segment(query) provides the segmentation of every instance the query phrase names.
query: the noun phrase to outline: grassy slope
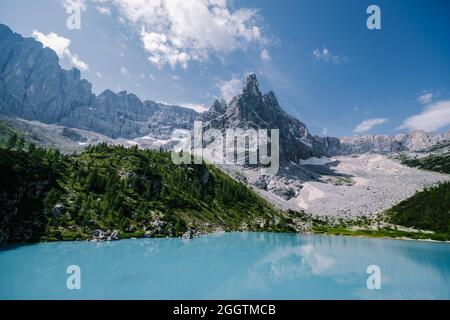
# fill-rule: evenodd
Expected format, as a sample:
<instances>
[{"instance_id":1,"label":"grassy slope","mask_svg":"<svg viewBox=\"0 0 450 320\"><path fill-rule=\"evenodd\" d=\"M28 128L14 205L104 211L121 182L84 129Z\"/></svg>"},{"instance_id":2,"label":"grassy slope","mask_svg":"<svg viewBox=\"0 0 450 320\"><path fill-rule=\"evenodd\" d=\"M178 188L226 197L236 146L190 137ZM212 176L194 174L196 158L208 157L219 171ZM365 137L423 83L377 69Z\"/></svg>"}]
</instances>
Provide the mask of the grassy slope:
<instances>
[{"instance_id":1,"label":"grassy slope","mask_svg":"<svg viewBox=\"0 0 450 320\"><path fill-rule=\"evenodd\" d=\"M446 234L448 239L450 239L450 183L447 182L435 187L425 189L424 191L416 193L413 197L402 202L391 209L387 213L388 220L399 225L434 231L440 234ZM420 169L450 174L450 153L445 153L440 155L433 155L419 159L406 159L402 161L406 165Z\"/></svg>"},{"instance_id":2,"label":"grassy slope","mask_svg":"<svg viewBox=\"0 0 450 320\"><path fill-rule=\"evenodd\" d=\"M20 139L26 144L33 144L42 148L51 148L58 149L62 152L67 153L71 153L75 151L79 152L82 151L83 147L63 134L63 132L55 131L42 126L36 125L23 121L0 116L0 145L5 145L7 141L12 135L16 135ZM72 133L68 128L68 132Z\"/></svg>"},{"instance_id":3,"label":"grassy slope","mask_svg":"<svg viewBox=\"0 0 450 320\"><path fill-rule=\"evenodd\" d=\"M0 149L0 173L17 183L2 185L3 196L1 200L2 210L0 220L1 228L9 232L13 241L30 240L69 240L90 238L93 230L119 230L122 237L138 237L144 235L144 229L153 230L157 236L179 236L187 230L207 232L219 227L229 231L238 230L293 231L293 222L299 214L281 212L275 209L263 199L242 184L232 179L213 166L205 165L179 166L172 163L170 153L99 145L88 149L80 155L65 156L54 150L37 149L28 152ZM160 227L154 227L154 222L160 220L165 224ZM23 230L22 225L28 226L26 236L22 238ZM62 205L60 212L53 210L56 204ZM31 191L42 185L40 192ZM16 199L18 194L26 195ZM30 170L37 172L30 175ZM17 211L17 215L10 214Z\"/></svg>"}]
</instances>

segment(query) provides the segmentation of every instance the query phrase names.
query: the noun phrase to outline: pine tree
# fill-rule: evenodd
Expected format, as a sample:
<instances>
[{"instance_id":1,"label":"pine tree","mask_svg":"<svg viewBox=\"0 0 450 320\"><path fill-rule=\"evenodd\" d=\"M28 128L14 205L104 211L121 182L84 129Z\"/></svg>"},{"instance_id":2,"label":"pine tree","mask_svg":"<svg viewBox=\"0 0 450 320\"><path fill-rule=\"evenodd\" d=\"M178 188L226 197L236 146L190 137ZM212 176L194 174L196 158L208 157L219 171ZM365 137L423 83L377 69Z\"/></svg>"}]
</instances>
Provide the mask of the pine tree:
<instances>
[{"instance_id":1,"label":"pine tree","mask_svg":"<svg viewBox=\"0 0 450 320\"><path fill-rule=\"evenodd\" d=\"M13 134L9 137L7 142L6 145L7 149L11 150L15 148L17 144L17 140L18 138L17 134L13 133L15 134Z\"/></svg>"},{"instance_id":2,"label":"pine tree","mask_svg":"<svg viewBox=\"0 0 450 320\"><path fill-rule=\"evenodd\" d=\"M20 137L17 139L16 148L17 146L17 150L22 151L20 150L24 149L25 145L25 141L23 137Z\"/></svg>"},{"instance_id":3,"label":"pine tree","mask_svg":"<svg viewBox=\"0 0 450 320\"><path fill-rule=\"evenodd\" d=\"M28 146L28 152L32 157L35 154L36 150L36 145L32 143L31 142Z\"/></svg>"}]
</instances>

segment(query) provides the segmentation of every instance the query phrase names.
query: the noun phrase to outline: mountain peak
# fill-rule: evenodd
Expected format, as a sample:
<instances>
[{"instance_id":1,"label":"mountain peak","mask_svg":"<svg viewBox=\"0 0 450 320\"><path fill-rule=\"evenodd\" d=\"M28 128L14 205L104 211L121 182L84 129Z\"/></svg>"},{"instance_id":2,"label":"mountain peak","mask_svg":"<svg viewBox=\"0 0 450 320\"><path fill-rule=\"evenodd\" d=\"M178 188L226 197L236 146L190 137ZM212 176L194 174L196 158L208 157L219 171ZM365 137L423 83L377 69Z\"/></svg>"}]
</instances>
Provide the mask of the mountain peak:
<instances>
[{"instance_id":1,"label":"mountain peak","mask_svg":"<svg viewBox=\"0 0 450 320\"><path fill-rule=\"evenodd\" d=\"M253 83L257 85L258 85L258 82L257 77L255 73L249 73L246 79L247 86L249 83Z\"/></svg>"},{"instance_id":2,"label":"mountain peak","mask_svg":"<svg viewBox=\"0 0 450 320\"><path fill-rule=\"evenodd\" d=\"M260 95L259 87L259 83L257 79L256 74L252 73L248 75L246 79L246 83L244 87L244 93L248 93L256 95Z\"/></svg>"},{"instance_id":3,"label":"mountain peak","mask_svg":"<svg viewBox=\"0 0 450 320\"><path fill-rule=\"evenodd\" d=\"M306 159L312 156L322 156L327 154L329 148L328 145L334 141L316 139L309 132L305 124L299 120L285 112L279 104L276 96L273 91L262 94L259 88L259 83L255 74L252 73L247 76L245 84L242 92L234 97L228 105L215 101L210 110L199 117L205 122L204 128L213 128L222 131L229 128L233 129L237 128L242 129L267 129L271 130L275 129L279 130L280 148L280 158L283 163L296 162L300 159Z\"/></svg>"}]
</instances>

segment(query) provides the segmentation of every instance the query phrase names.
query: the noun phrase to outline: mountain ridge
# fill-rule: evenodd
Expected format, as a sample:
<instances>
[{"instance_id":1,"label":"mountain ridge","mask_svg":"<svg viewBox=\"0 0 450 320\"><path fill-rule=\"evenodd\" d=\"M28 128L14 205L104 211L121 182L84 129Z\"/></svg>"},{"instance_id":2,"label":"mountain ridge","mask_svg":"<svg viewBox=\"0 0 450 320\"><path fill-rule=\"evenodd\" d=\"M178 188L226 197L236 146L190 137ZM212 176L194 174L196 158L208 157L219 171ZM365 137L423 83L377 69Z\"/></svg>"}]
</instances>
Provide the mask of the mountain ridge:
<instances>
[{"instance_id":1,"label":"mountain ridge","mask_svg":"<svg viewBox=\"0 0 450 320\"><path fill-rule=\"evenodd\" d=\"M431 133L417 130L407 133L401 133L394 135L361 135L346 137L340 137L341 145L341 153L345 154L362 153L373 152L385 154L401 152L403 151L418 152L424 150L442 142L450 140L450 131L441 133Z\"/></svg>"},{"instance_id":2,"label":"mountain ridge","mask_svg":"<svg viewBox=\"0 0 450 320\"><path fill-rule=\"evenodd\" d=\"M28 120L36 120L49 124L57 124L97 132L113 138L121 137L126 138L134 138L151 134L155 136L167 138L175 128L180 129L190 129L198 113L193 110L177 106L163 104L152 101L142 101L136 95L122 91L116 94L110 90L106 90L97 96L92 91L92 86L89 81L82 79L79 69L63 70L59 64L59 59L55 52L32 38L26 38L15 32L5 25L0 24L0 113L7 116L18 117Z\"/></svg>"},{"instance_id":3,"label":"mountain ridge","mask_svg":"<svg viewBox=\"0 0 450 320\"><path fill-rule=\"evenodd\" d=\"M424 133L419 131L394 135L371 135L347 137L321 137L311 134L306 125L295 117L285 112L279 104L274 92L261 93L256 74L250 74L241 93L237 94L228 104L223 101L216 100L208 111L201 114L187 108L159 103L149 100L143 101L133 94L123 91L116 93L108 89L97 95L92 92L92 86L89 81L82 79L79 69L63 70L59 64L59 59L55 52L32 38L26 38L12 31L8 26L0 24L0 114L9 117L14 117L72 128L90 131L112 138L133 139L149 136L159 139L170 139L175 129L191 130L196 119L206 122L205 128L211 127L223 130L229 128L280 129L281 162L295 162L312 157L368 153L372 152L386 154L407 151L418 151L450 139L450 132L439 134Z\"/></svg>"}]
</instances>

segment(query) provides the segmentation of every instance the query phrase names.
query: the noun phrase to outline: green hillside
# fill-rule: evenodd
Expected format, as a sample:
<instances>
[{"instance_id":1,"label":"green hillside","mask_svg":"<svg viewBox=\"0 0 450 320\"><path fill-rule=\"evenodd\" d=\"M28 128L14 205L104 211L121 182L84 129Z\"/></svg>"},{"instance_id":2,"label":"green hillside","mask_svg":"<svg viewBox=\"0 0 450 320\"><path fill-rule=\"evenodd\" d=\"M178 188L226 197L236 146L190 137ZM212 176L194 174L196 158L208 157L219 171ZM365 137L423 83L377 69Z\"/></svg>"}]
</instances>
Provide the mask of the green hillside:
<instances>
[{"instance_id":1,"label":"green hillside","mask_svg":"<svg viewBox=\"0 0 450 320\"><path fill-rule=\"evenodd\" d=\"M440 233L446 233L450 234L450 183L448 182L435 187L425 189L424 191L417 193L412 197L391 208L388 212L391 222L400 225L408 227L412 227L425 230L431 230Z\"/></svg>"},{"instance_id":2,"label":"green hillside","mask_svg":"<svg viewBox=\"0 0 450 320\"><path fill-rule=\"evenodd\" d=\"M88 148L79 155L62 155L59 151L39 149L31 145L27 147L14 145L14 141L5 141L9 148L0 149L0 171L4 182L0 188L0 226L1 242L18 242L25 241L90 239L95 230L118 230L121 238L149 236L179 236L187 231L198 232L210 232L217 228L226 230L293 231L293 219L298 219L298 214L281 212L274 208L254 192L210 165L176 165L171 162L170 152L142 150L136 148L112 147L103 144Z\"/></svg>"},{"instance_id":3,"label":"green hillside","mask_svg":"<svg viewBox=\"0 0 450 320\"><path fill-rule=\"evenodd\" d=\"M440 234L446 239L450 238L450 183L446 182L434 187L429 188L417 193L412 197L400 203L387 211L387 216L389 221L395 224L407 227L413 227L417 229L430 230ZM450 153L439 155L433 155L419 159L406 159L402 160L403 164L420 169L450 174Z\"/></svg>"},{"instance_id":4,"label":"green hillside","mask_svg":"<svg viewBox=\"0 0 450 320\"><path fill-rule=\"evenodd\" d=\"M433 155L419 159L406 159L401 162L408 166L418 168L425 170L433 171L437 172L450 174L450 153L447 153L439 155Z\"/></svg>"}]
</instances>

